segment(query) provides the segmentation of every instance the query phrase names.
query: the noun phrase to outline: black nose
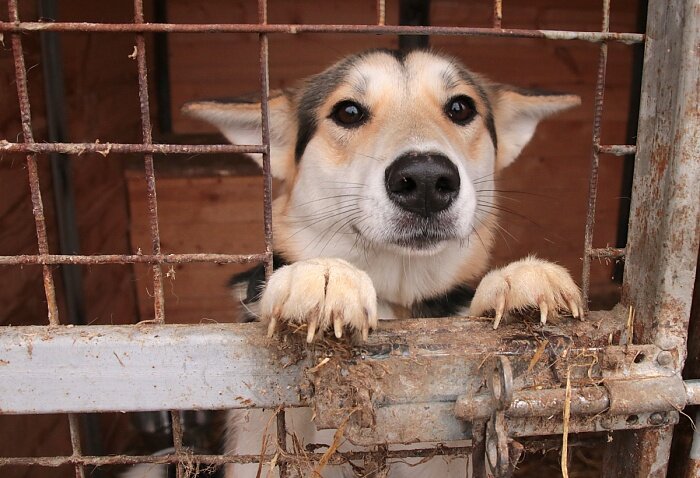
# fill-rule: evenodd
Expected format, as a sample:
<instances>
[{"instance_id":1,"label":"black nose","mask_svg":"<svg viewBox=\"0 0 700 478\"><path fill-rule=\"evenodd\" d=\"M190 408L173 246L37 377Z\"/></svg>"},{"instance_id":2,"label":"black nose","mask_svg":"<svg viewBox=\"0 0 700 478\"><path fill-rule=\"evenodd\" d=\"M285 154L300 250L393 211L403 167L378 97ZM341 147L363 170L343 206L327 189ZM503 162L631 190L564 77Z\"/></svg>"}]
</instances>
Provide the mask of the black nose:
<instances>
[{"instance_id":1,"label":"black nose","mask_svg":"<svg viewBox=\"0 0 700 478\"><path fill-rule=\"evenodd\" d=\"M385 171L385 186L390 199L404 210L416 213L424 217L428 217L447 208L459 194L460 180L458 169L447 157L439 154L428 154L409 153L397 158Z\"/></svg>"}]
</instances>

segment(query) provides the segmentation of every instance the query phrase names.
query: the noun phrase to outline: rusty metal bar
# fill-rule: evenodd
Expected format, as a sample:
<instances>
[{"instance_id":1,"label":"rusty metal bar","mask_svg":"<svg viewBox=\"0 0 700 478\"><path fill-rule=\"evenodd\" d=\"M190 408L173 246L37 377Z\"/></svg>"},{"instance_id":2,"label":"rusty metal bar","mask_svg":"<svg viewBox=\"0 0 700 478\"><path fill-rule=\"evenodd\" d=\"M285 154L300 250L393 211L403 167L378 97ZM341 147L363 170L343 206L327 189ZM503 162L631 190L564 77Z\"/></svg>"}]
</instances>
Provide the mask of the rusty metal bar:
<instances>
[{"instance_id":1,"label":"rusty metal bar","mask_svg":"<svg viewBox=\"0 0 700 478\"><path fill-rule=\"evenodd\" d=\"M183 453L183 430L182 426L181 415L179 411L171 411L170 413L172 426L173 444L175 455L180 457L177 463L176 474L176 478L187 478L185 472L182 461Z\"/></svg>"},{"instance_id":2,"label":"rusty metal bar","mask_svg":"<svg viewBox=\"0 0 700 478\"><path fill-rule=\"evenodd\" d=\"M591 164L588 198L588 210L585 229L582 280L582 288L584 309L588 310L590 290L590 282L593 236L595 221L599 166L599 149L601 134L608 50L607 42L603 41L600 46L599 61L596 83L593 128ZM610 13L610 0L603 0L602 26L601 31L604 33L609 31Z\"/></svg>"},{"instance_id":3,"label":"rusty metal bar","mask_svg":"<svg viewBox=\"0 0 700 478\"><path fill-rule=\"evenodd\" d=\"M39 457L0 457L0 467L7 466L29 466L56 467L75 464L100 466L121 464L132 465L141 463L160 464L178 464L182 458L179 454L172 453L164 455L149 455L71 456ZM436 446L432 448L400 450L386 450L387 459L419 458L437 456L469 456L472 447L464 446L455 447L441 446ZM187 459L199 464L214 465L258 463L261 459L266 462L271 461L274 455L210 455L193 454L187 455ZM347 452L340 452L336 451L329 460L328 465L339 465L352 460L360 460L372 452L361 451ZM286 463L293 463L298 460L306 460L319 461L324 454L307 452L303 457L297 458L292 455L280 455L277 460Z\"/></svg>"},{"instance_id":4,"label":"rusty metal bar","mask_svg":"<svg viewBox=\"0 0 700 478\"><path fill-rule=\"evenodd\" d=\"M25 63L22 42L20 34L13 34L11 40L15 66L15 80L20 110L22 130L25 143L34 143L31 121L31 113L27 82L27 71ZM36 158L33 154L28 154L26 160L32 205L38 244L39 255L44 256L49 254L48 240ZM44 288L47 304L48 320L51 325L59 325L58 307L56 300L55 286L50 267L44 264L42 273ZM8 0L8 8L9 18L15 22L19 22L17 0Z\"/></svg>"},{"instance_id":5,"label":"rusty metal bar","mask_svg":"<svg viewBox=\"0 0 700 478\"><path fill-rule=\"evenodd\" d=\"M571 415L594 415L606 412L617 414L636 414L657 412L676 411L686 406L700 404L700 380L683 381L676 377L657 377L646 381L642 376L633 380L625 381L617 380L599 385L571 389L570 410ZM526 390L515 392L511 404L504 410L507 417L545 417L562 414L566 397L564 388L538 390ZM460 397L455 404L455 412L458 417L467 420L481 420L488 419L494 411L493 397L489 393ZM646 400L633 400L642 396ZM620 399L619 403L611 403L616 399ZM633 393L638 389L641 393Z\"/></svg>"},{"instance_id":6,"label":"rusty metal bar","mask_svg":"<svg viewBox=\"0 0 700 478\"><path fill-rule=\"evenodd\" d=\"M69 426L72 451L72 456L78 458L82 458L82 448L80 436L80 428L78 416L74 414L68 414ZM81 463L74 463L76 478L85 478L84 465Z\"/></svg>"},{"instance_id":7,"label":"rusty metal bar","mask_svg":"<svg viewBox=\"0 0 700 478\"><path fill-rule=\"evenodd\" d=\"M493 5L493 29L502 29L502 0L494 0Z\"/></svg>"},{"instance_id":8,"label":"rusty metal bar","mask_svg":"<svg viewBox=\"0 0 700 478\"><path fill-rule=\"evenodd\" d=\"M286 416L284 408L281 408L276 415L276 423L277 443L282 455L286 455L288 451L287 444L287 439ZM286 462L282 462L278 464L280 478L288 478L288 468Z\"/></svg>"},{"instance_id":9,"label":"rusty metal bar","mask_svg":"<svg viewBox=\"0 0 700 478\"><path fill-rule=\"evenodd\" d=\"M647 34L649 41L645 44L638 133L623 289L622 304L635 309L634 340L638 343L653 343L673 358L672 370L680 375L687 353L686 344L700 243L700 123L698 115L700 58L697 47L700 42L700 3L696 0L670 0L648 3ZM609 454L609 467L604 477L627 478L666 478L672 431L670 426L662 429L616 433Z\"/></svg>"},{"instance_id":10,"label":"rusty metal bar","mask_svg":"<svg viewBox=\"0 0 700 478\"><path fill-rule=\"evenodd\" d=\"M105 157L110 154L199 154L222 153L264 153L264 147L260 145L232 145L228 144L214 145L168 144L141 144L119 143L34 143L11 143L0 139L0 152L15 153L38 153L43 154L56 153L80 155L90 153L98 153Z\"/></svg>"},{"instance_id":11,"label":"rusty metal bar","mask_svg":"<svg viewBox=\"0 0 700 478\"><path fill-rule=\"evenodd\" d=\"M384 26L386 23L386 0L376 0L377 23L377 25Z\"/></svg>"},{"instance_id":12,"label":"rusty metal bar","mask_svg":"<svg viewBox=\"0 0 700 478\"><path fill-rule=\"evenodd\" d=\"M265 263L265 274L268 279L273 271L273 242L272 219L272 176L270 162L270 150L269 109L269 54L268 35L260 32L259 39L259 55L261 106L261 124L263 152L262 157L262 166L264 179L263 200L264 230L266 258ZM259 24L263 25L267 24L267 0L258 0L258 8Z\"/></svg>"},{"instance_id":13,"label":"rusty metal bar","mask_svg":"<svg viewBox=\"0 0 700 478\"><path fill-rule=\"evenodd\" d=\"M628 44L643 43L644 34L617 32L599 32L552 30L502 29L470 27L375 25L312 24L215 24L129 23L50 22L0 22L0 32L65 31L131 33L163 32L178 33L269 33L295 34L302 33L358 33L396 35L438 35L531 38L541 38L553 40L577 40L595 43L614 41Z\"/></svg>"},{"instance_id":14,"label":"rusty metal bar","mask_svg":"<svg viewBox=\"0 0 700 478\"><path fill-rule=\"evenodd\" d=\"M138 72L138 82L141 122L142 128L142 141L144 145L152 144L152 128L151 124L148 88L145 37L143 32L136 34L136 56ZM148 214L153 255L159 255L161 251L158 218L155 174L152 154L146 153L144 157L147 203L148 201ZM153 264L152 271L154 288L153 292L155 321L162 324L165 320L163 277L160 264ZM138 25L144 23L143 0L134 0L134 23Z\"/></svg>"},{"instance_id":15,"label":"rusty metal bar","mask_svg":"<svg viewBox=\"0 0 700 478\"><path fill-rule=\"evenodd\" d=\"M57 265L62 264L85 265L114 264L176 264L199 263L234 264L240 264L264 261L269 257L266 253L242 255L228 254L193 253L193 254L155 254L148 255L138 254L116 255L90 255L86 256L74 255L34 255L0 256L0 265L27 265L31 264L44 265Z\"/></svg>"},{"instance_id":16,"label":"rusty metal bar","mask_svg":"<svg viewBox=\"0 0 700 478\"><path fill-rule=\"evenodd\" d=\"M601 258L617 259L625 257L627 251L623 248L617 248L608 247L604 248L594 248L589 251L589 257L594 258L603 259Z\"/></svg>"},{"instance_id":17,"label":"rusty metal bar","mask_svg":"<svg viewBox=\"0 0 700 478\"><path fill-rule=\"evenodd\" d=\"M595 145L597 152L601 154L608 154L618 156L624 156L636 154L636 145Z\"/></svg>"},{"instance_id":18,"label":"rusty metal bar","mask_svg":"<svg viewBox=\"0 0 700 478\"><path fill-rule=\"evenodd\" d=\"M696 426L694 430L691 447L685 472L685 478L697 478L700 474L700 428ZM700 409L695 416L695 424L700 423Z\"/></svg>"}]
</instances>

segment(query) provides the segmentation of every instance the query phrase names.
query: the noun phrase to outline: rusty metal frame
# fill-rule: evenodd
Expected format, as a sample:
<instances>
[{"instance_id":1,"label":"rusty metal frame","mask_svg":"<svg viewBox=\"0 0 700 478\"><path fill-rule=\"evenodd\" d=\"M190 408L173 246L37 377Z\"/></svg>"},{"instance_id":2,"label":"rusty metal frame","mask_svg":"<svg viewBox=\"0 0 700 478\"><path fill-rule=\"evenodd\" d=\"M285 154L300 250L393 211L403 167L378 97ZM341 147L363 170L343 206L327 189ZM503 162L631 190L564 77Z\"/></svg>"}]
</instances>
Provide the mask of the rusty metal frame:
<instances>
[{"instance_id":1,"label":"rusty metal frame","mask_svg":"<svg viewBox=\"0 0 700 478\"><path fill-rule=\"evenodd\" d=\"M16 328L12 333L0 332L0 342L8 351L15 337L43 337L30 347L36 354L51 353L51 339L86 340L96 328L60 327L51 265L65 264L151 264L153 272L155 323L167 333L182 333L182 329L166 325L161 265L186 262L231 263L265 262L267 275L272 272L272 227L268 104L269 82L268 34L339 33L476 36L586 41L599 44L600 52L595 97L588 212L584 242L583 295L588 300L592 259L626 259L625 304L637 310L637 322L630 327L624 312L599 313L610 325L596 331L579 324L547 331L547 337L572 336L580 326L594 343L568 345L569 349L601 358L621 356L615 364L633 368L639 355L655 357L638 378L663 378L664 384L685 389L666 406L657 403L652 410L612 403L628 390L608 384L604 395L590 403L590 390L581 387L573 390L573 415L593 414L612 409L636 416L635 423L615 421L615 416L588 421L573 417L573 431L655 428L626 435L621 442L629 453L643 454L637 470L618 471L617 476L662 476L668 456L667 446L679 406L700 401L700 384L680 380L694 274L697 268L700 167L698 103L698 56L692 52L698 42L699 0L672 0L669 6L658 4L649 10L648 34L609 32L610 0L604 0L600 32L504 29L502 0L494 0L492 28L406 26L386 25L385 0L376 0L376 25L299 25L267 23L267 0L258 0L258 24L181 24L145 22L142 0L134 0L133 23L22 22L18 16L17 0L8 0L9 22L0 21L0 32L10 35L24 142L0 141L0 152L25 154L38 243L38 255L0 256L0 266L41 265L50 327ZM262 129L262 145L178 145L153 143L150 120L145 34L151 32L178 33L258 33ZM140 144L104 143L36 143L33 137L22 35L39 31L135 34L142 137ZM160 247L153 154L234 153L261 153L263 158L265 252L245 255L217 254L163 254ZM143 154L151 238L151 253L123 255L56 255L49 252L37 164L46 153L87 154ZM330 464L365 458L384 463L387 459L439 455L472 456L477 463L483 445L484 422L495 412L518 429L512 436L553 432L538 422L522 423L523 409L560 413L562 388L555 388L540 396L522 390L497 410L489 395L461 397L452 392L440 397L423 397L444 420L437 432L455 433L458 438L473 437L473 446L365 452L335 453ZM640 120L639 145L601 145L607 49L610 41L626 44L647 43ZM3 404L0 413L68 412L73 455L62 457L0 457L0 465L74 466L77 477L85 477L84 465L151 463L178 463L178 477L184 477L183 459L209 464L242 463L273 460L272 456L191 455L183 446L178 410L173 412L174 453L161 456L83 456L75 413L124 408L83 404L43 409ZM628 248L593 248L598 169L601 155L625 155L638 154ZM428 322L396 323L371 339L363 359L407 366L389 353L396 347L431 363L442 363L422 353L426 348L404 331L417 327L430 328ZM410 402L388 399L370 407L379 426L372 435L360 422L348 431L359 443L381 432L382 413L405 413L417 410ZM527 341L519 346L501 343L494 352L509 356L515 368L532 359L539 345ZM286 425L283 411L277 415L277 444L284 453L277 462L282 477L288 476L287 466L296 458L286 451ZM483 333L485 324L446 320L442 329L452 331L442 344L449 349L454 343L455 331ZM254 326L230 326L230 330L218 331L216 337L256 342L250 333L261 335ZM469 357L451 348L446 360L473 366L489 352L472 350ZM21 375L31 364L32 352L17 355L5 370ZM319 419L330 427L339 426L330 401ZM288 370L298 374L320 356L314 351ZM467 389L479 381L478 366L462 384ZM286 405L308 405L308 399L277 398ZM118 328L107 328L102 335L115 341L121 332ZM149 334L158 329L126 328L129 334ZM457 422L457 416L473 422L468 431ZM189 329L191 339L211 330ZM237 404L224 400L215 407L232 408ZM608 346L613 335L620 338L617 348ZM0 384L0 397L11 392ZM157 405L175 409L173 401ZM386 390L392 390L391 381L383 380ZM311 459L320 459L321 454L310 453ZM431 336L440 339L439 329Z\"/></svg>"}]
</instances>

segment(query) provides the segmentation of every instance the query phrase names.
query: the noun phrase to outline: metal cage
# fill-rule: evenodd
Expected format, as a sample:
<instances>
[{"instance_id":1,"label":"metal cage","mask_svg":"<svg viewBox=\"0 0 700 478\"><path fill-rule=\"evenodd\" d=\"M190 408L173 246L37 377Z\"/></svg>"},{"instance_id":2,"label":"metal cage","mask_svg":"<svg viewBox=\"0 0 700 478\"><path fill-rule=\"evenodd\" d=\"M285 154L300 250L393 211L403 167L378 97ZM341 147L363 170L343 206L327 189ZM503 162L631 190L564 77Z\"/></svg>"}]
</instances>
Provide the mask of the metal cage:
<instances>
[{"instance_id":1,"label":"metal cage","mask_svg":"<svg viewBox=\"0 0 700 478\"><path fill-rule=\"evenodd\" d=\"M606 476L665 477L673 428L686 404L700 404L700 381L681 379L700 240L700 120L698 116L700 69L700 1L650 2L646 34L610 32L610 0L604 0L600 32L502 29L501 0L495 0L492 28L405 26L386 25L384 1L378 0L375 25L268 24L266 0L258 0L258 24L185 24L144 22L143 0L134 0L133 23L24 22L19 18L17 0L8 0L10 19L0 23L0 34L10 37L24 142L0 141L0 152L25 153L39 250L38 255L0 256L0 266L42 265L48 324L0 329L0 414L69 413L72 455L47 457L0 457L0 465L74 466L78 477L84 477L86 465L178 463L178 476L185 476L184 463L214 464L264 462L278 467L280 476L288 476L299 454L288 447L284 408L314 405L319 427L343 428L353 442L371 447L367 452L304 453L306 459L340 463L353 459L372 463L411 456L458 455L471 457L474 477L485 476L486 465L497 475L506 476L523 449L559 446L575 445L577 432L614 431L616 456L635 457L611 465ZM386 324L360 349L278 349L268 346L259 325L168 325L165 318L162 267L167 264L264 262L269 275L272 267L271 186L268 117L268 33L294 34L304 32L369 33L381 35L452 35L587 41L600 45L593 125L590 189L583 255L583 292L588 298L591 261L598 258L625 259L623 303L612 311L591 311L587 322L562 324L542 335L523 338L513 326L492 331L485 321L452 319L396 321ZM240 146L153 143L148 89L145 34L150 33L224 32L258 34L263 144ZM142 132L141 144L34 142L22 37L38 32L131 32L135 35ZM153 155L206 153L259 153L263 155L265 251L253 255L161 253ZM42 155L53 153L78 154L88 152L107 154L138 153L144 158L152 248L148 253L127 255L73 255L52 253L49 248L37 167ZM129 326L67 326L59 319L52 265L151 264L155 313L152 323ZM178 410L239 408L243 407L277 408L277 452L243 456L195 454L184 446ZM77 414L89 412L172 410L174 452L157 456L88 456L81 451ZM637 145L602 145L601 127L609 43L645 44ZM621 249L592 247L600 156L636 154L628 245ZM435 446L412 450L389 450L383 443L445 442L470 439L469 446ZM535 389L530 374L553 372L549 387ZM426 388L424 374L418 365L429 365L441 387ZM349 419L339 401L349 399L359 411ZM149 390L139 395L121 393L126 387ZM470 335L473 344L466 349L457 338ZM359 372L368 373L361 385L350 379ZM312 393L323 383L333 394ZM412 397L402 393L403 387L412 387ZM541 345L546 338L551 347L545 352ZM489 392L478 391L485 380ZM346 374L332 373L339 366Z\"/></svg>"}]
</instances>

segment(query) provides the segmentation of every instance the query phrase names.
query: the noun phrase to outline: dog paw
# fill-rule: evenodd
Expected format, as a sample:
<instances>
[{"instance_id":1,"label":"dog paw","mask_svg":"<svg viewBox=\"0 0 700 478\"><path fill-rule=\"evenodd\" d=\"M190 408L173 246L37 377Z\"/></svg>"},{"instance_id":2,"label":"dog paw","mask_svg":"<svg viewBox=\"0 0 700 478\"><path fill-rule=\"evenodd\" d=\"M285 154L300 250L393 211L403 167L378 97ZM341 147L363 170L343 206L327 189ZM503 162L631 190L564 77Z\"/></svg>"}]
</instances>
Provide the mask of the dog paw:
<instances>
[{"instance_id":1,"label":"dog paw","mask_svg":"<svg viewBox=\"0 0 700 478\"><path fill-rule=\"evenodd\" d=\"M495 311L495 318L493 328L497 328L504 314L511 311L517 312L533 308L539 308L541 324L545 324L548 318L556 318L561 310L583 320L583 305L580 291L566 269L556 264L533 257L528 257L519 261L514 262L502 268L491 271L484 277L477 288L470 307L470 315L480 316L489 311Z\"/></svg>"},{"instance_id":2,"label":"dog paw","mask_svg":"<svg viewBox=\"0 0 700 478\"><path fill-rule=\"evenodd\" d=\"M332 328L336 337L341 338L345 328L360 333L365 341L370 330L377 327L377 299L375 290L371 280L367 274L341 259L328 259L324 258L297 262L279 269L272 274L264 291L260 303L261 319L269 321L268 336L272 336L279 322L284 322L294 327L307 326L307 342L311 343L316 335Z\"/></svg>"}]
</instances>

